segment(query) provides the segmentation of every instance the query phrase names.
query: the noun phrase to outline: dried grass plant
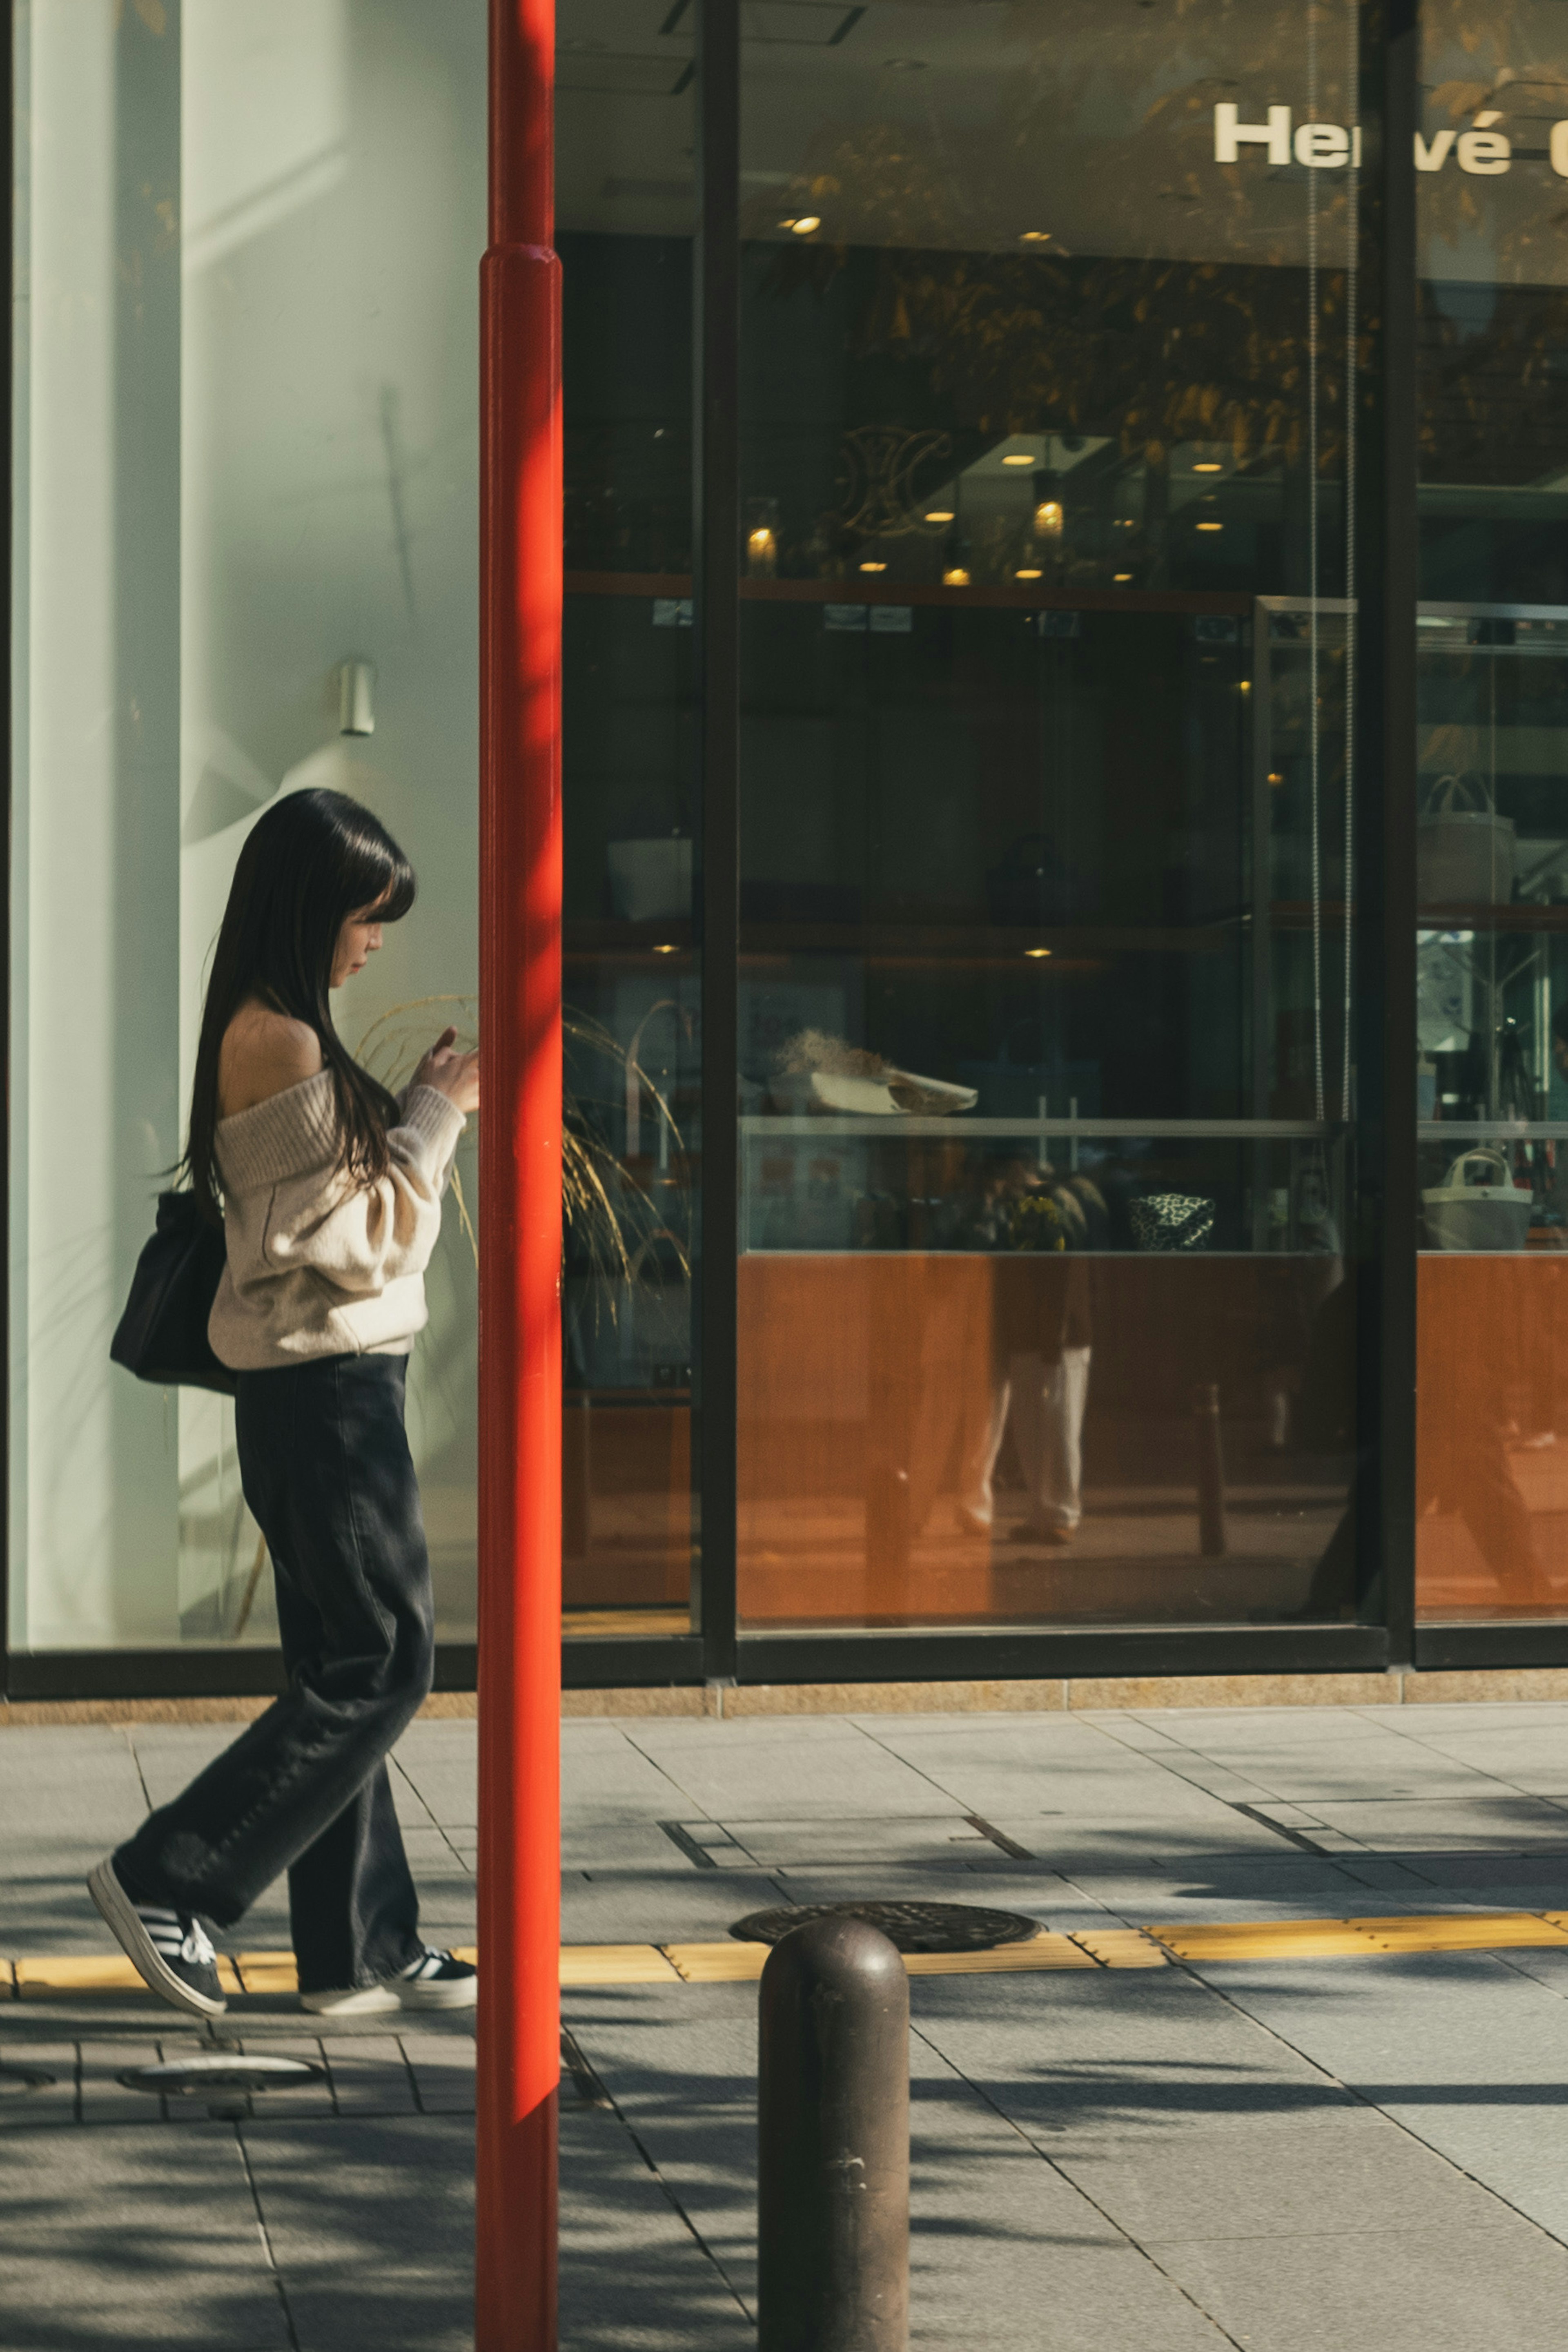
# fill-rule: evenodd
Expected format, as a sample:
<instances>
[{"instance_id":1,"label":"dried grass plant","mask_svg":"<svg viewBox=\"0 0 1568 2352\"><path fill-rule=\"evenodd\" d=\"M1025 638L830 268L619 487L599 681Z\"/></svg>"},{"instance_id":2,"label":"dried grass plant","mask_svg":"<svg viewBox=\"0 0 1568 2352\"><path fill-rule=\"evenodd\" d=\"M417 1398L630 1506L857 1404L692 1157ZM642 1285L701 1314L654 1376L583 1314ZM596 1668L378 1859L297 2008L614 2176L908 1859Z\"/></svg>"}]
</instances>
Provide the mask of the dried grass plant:
<instances>
[{"instance_id":1,"label":"dried grass plant","mask_svg":"<svg viewBox=\"0 0 1568 2352\"><path fill-rule=\"evenodd\" d=\"M569 1077L563 1090L563 1221L565 1233L582 1246L596 1288L614 1318L616 1285L637 1283L654 1241L672 1244L684 1276L691 1273L687 1234L672 1229L669 1208L657 1202L604 1139L601 1118L623 1102L629 1076L646 1089L657 1120L670 1137L672 1166L681 1166L682 1142L667 1100L656 1084L601 1023L567 1006L562 1014ZM477 999L468 994L432 994L392 1005L364 1031L355 1050L361 1065L394 1093L407 1084L439 1026L453 1026L460 1051L477 1045ZM477 1267L477 1239L456 1166L450 1180L460 1219ZM676 1183L682 1225L688 1223L689 1189L683 1178ZM610 1073L607 1091L594 1085L595 1064Z\"/></svg>"}]
</instances>

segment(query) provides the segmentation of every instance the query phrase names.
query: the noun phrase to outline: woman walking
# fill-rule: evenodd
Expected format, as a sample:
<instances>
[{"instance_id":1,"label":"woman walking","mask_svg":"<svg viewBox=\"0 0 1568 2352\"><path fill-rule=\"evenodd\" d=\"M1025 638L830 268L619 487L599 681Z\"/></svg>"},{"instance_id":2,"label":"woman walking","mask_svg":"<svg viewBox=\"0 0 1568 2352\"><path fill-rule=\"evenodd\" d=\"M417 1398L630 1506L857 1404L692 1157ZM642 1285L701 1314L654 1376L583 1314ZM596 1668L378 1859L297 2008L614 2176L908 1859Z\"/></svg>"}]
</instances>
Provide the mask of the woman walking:
<instances>
[{"instance_id":1,"label":"woman walking","mask_svg":"<svg viewBox=\"0 0 1568 2352\"><path fill-rule=\"evenodd\" d=\"M427 1318L423 1277L440 1229L442 1195L459 1133L478 1102L477 1055L455 1053L446 1030L396 1099L355 1064L337 1034L329 1003L413 904L416 877L400 848L369 810L338 793L308 790L276 802L252 830L237 863L205 1001L184 1166L202 1212L225 1228L226 1263L208 1328L215 1354L236 1373L235 1421L243 1490L272 1557L287 1689L232 1746L89 1875L91 1897L147 1984L175 2006L208 2017L225 2007L203 1916L227 1929L286 1869L302 2006L318 2013L472 2005L476 1972L424 1944L384 1759L432 1685L434 1608L417 1485L403 1427L406 1358Z\"/></svg>"}]
</instances>

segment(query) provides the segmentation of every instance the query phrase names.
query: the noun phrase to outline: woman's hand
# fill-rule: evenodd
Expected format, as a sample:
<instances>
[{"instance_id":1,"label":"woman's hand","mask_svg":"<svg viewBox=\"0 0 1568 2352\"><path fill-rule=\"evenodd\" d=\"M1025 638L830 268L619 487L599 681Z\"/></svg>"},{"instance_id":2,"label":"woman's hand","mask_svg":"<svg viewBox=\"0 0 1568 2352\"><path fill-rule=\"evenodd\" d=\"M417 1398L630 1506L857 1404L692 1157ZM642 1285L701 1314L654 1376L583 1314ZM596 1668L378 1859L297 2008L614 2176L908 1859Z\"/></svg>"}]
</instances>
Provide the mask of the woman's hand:
<instances>
[{"instance_id":1,"label":"woman's hand","mask_svg":"<svg viewBox=\"0 0 1568 2352\"><path fill-rule=\"evenodd\" d=\"M427 1087L446 1097L460 1111L470 1115L479 1108L479 1052L459 1053L452 1050L456 1035L455 1028L447 1027L422 1060L411 1083L415 1087Z\"/></svg>"}]
</instances>

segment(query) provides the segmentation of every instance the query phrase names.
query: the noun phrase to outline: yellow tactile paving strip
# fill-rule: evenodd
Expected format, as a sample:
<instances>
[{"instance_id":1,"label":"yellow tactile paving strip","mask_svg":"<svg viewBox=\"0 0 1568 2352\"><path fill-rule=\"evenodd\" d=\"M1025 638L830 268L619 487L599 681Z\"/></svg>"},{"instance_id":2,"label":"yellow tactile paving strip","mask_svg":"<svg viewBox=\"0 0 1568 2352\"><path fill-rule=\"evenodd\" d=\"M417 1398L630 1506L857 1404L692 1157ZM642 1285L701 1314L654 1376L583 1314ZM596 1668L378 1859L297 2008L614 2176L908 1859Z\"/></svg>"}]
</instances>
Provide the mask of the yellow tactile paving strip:
<instances>
[{"instance_id":1,"label":"yellow tactile paving strip","mask_svg":"<svg viewBox=\"0 0 1568 2352\"><path fill-rule=\"evenodd\" d=\"M980 1952L907 1955L910 1976L1160 1969L1176 1962L1205 1963L1394 1956L1538 1947L1568 1950L1568 1912L1470 1913L1378 1917L1172 1925L1059 1933L1044 1930L1027 1941ZM708 1942L569 1946L561 1948L559 1980L563 1988L754 1981L760 1977L769 1947L727 1939ZM123 1957L71 1957L0 1960L0 1991L29 2001L142 1991L141 1980ZM226 1994L280 1994L298 1989L294 1955L286 1949L219 1956L220 1978ZM456 1957L474 1962L476 1951L464 1947Z\"/></svg>"},{"instance_id":2,"label":"yellow tactile paving strip","mask_svg":"<svg viewBox=\"0 0 1568 2352\"><path fill-rule=\"evenodd\" d=\"M1515 1913L1437 1915L1225 1924L1150 1926L1145 1931L1177 1959L1197 1962L1272 1960L1504 1949L1532 1946L1568 1949L1568 1912Z\"/></svg>"}]
</instances>

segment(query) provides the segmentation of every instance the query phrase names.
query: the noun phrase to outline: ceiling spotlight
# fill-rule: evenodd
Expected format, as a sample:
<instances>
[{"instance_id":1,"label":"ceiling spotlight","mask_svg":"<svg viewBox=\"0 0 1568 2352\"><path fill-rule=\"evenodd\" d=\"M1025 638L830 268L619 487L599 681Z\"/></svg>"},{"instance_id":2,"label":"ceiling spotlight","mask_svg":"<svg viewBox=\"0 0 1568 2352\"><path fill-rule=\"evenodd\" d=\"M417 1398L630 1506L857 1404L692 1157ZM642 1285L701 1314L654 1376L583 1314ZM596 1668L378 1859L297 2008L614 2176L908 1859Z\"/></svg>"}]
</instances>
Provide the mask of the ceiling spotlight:
<instances>
[{"instance_id":1,"label":"ceiling spotlight","mask_svg":"<svg viewBox=\"0 0 1568 2352\"><path fill-rule=\"evenodd\" d=\"M1197 473L1207 474L1222 472L1223 468L1219 461L1197 461L1192 468Z\"/></svg>"},{"instance_id":2,"label":"ceiling spotlight","mask_svg":"<svg viewBox=\"0 0 1568 2352\"><path fill-rule=\"evenodd\" d=\"M1197 530L1202 532L1218 532L1225 527L1219 521L1207 520L1197 523Z\"/></svg>"},{"instance_id":3,"label":"ceiling spotlight","mask_svg":"<svg viewBox=\"0 0 1568 2352\"><path fill-rule=\"evenodd\" d=\"M1052 951L1047 947L1040 946L1029 949L1023 951L1025 956L1032 960L1040 960L1049 958Z\"/></svg>"},{"instance_id":4,"label":"ceiling spotlight","mask_svg":"<svg viewBox=\"0 0 1568 2352\"><path fill-rule=\"evenodd\" d=\"M1040 244L1050 241L1051 233L1044 230L1030 229L1019 233L1019 242L1032 244Z\"/></svg>"},{"instance_id":5,"label":"ceiling spotlight","mask_svg":"<svg viewBox=\"0 0 1568 2352\"><path fill-rule=\"evenodd\" d=\"M951 522L955 518L953 510L935 509L925 513L924 519L927 523L937 524Z\"/></svg>"},{"instance_id":6,"label":"ceiling spotlight","mask_svg":"<svg viewBox=\"0 0 1568 2352\"><path fill-rule=\"evenodd\" d=\"M873 560L862 561L859 568L862 573L881 573L887 568L885 561Z\"/></svg>"},{"instance_id":7,"label":"ceiling spotlight","mask_svg":"<svg viewBox=\"0 0 1568 2352\"><path fill-rule=\"evenodd\" d=\"M1133 574L1129 572L1122 572L1113 575L1113 581L1115 584L1124 584L1131 582Z\"/></svg>"},{"instance_id":8,"label":"ceiling spotlight","mask_svg":"<svg viewBox=\"0 0 1568 2352\"><path fill-rule=\"evenodd\" d=\"M653 948L653 952L658 955L670 955L678 952L678 947L676 943L655 943Z\"/></svg>"},{"instance_id":9,"label":"ceiling spotlight","mask_svg":"<svg viewBox=\"0 0 1568 2352\"><path fill-rule=\"evenodd\" d=\"M821 226L820 216L807 215L796 218L788 225L796 236L807 236L817 230Z\"/></svg>"},{"instance_id":10,"label":"ceiling spotlight","mask_svg":"<svg viewBox=\"0 0 1568 2352\"><path fill-rule=\"evenodd\" d=\"M971 584L969 572L964 566L955 565L945 569L943 575L943 584L951 587L966 587Z\"/></svg>"},{"instance_id":11,"label":"ceiling spotlight","mask_svg":"<svg viewBox=\"0 0 1568 2352\"><path fill-rule=\"evenodd\" d=\"M1019 580L1037 580L1042 576L1041 569L1038 567L1019 567L1015 576Z\"/></svg>"},{"instance_id":12,"label":"ceiling spotlight","mask_svg":"<svg viewBox=\"0 0 1568 2352\"><path fill-rule=\"evenodd\" d=\"M1036 462L1032 455L1026 453L1009 453L1002 457L1001 462L1004 466L1010 467L1032 466Z\"/></svg>"}]
</instances>

